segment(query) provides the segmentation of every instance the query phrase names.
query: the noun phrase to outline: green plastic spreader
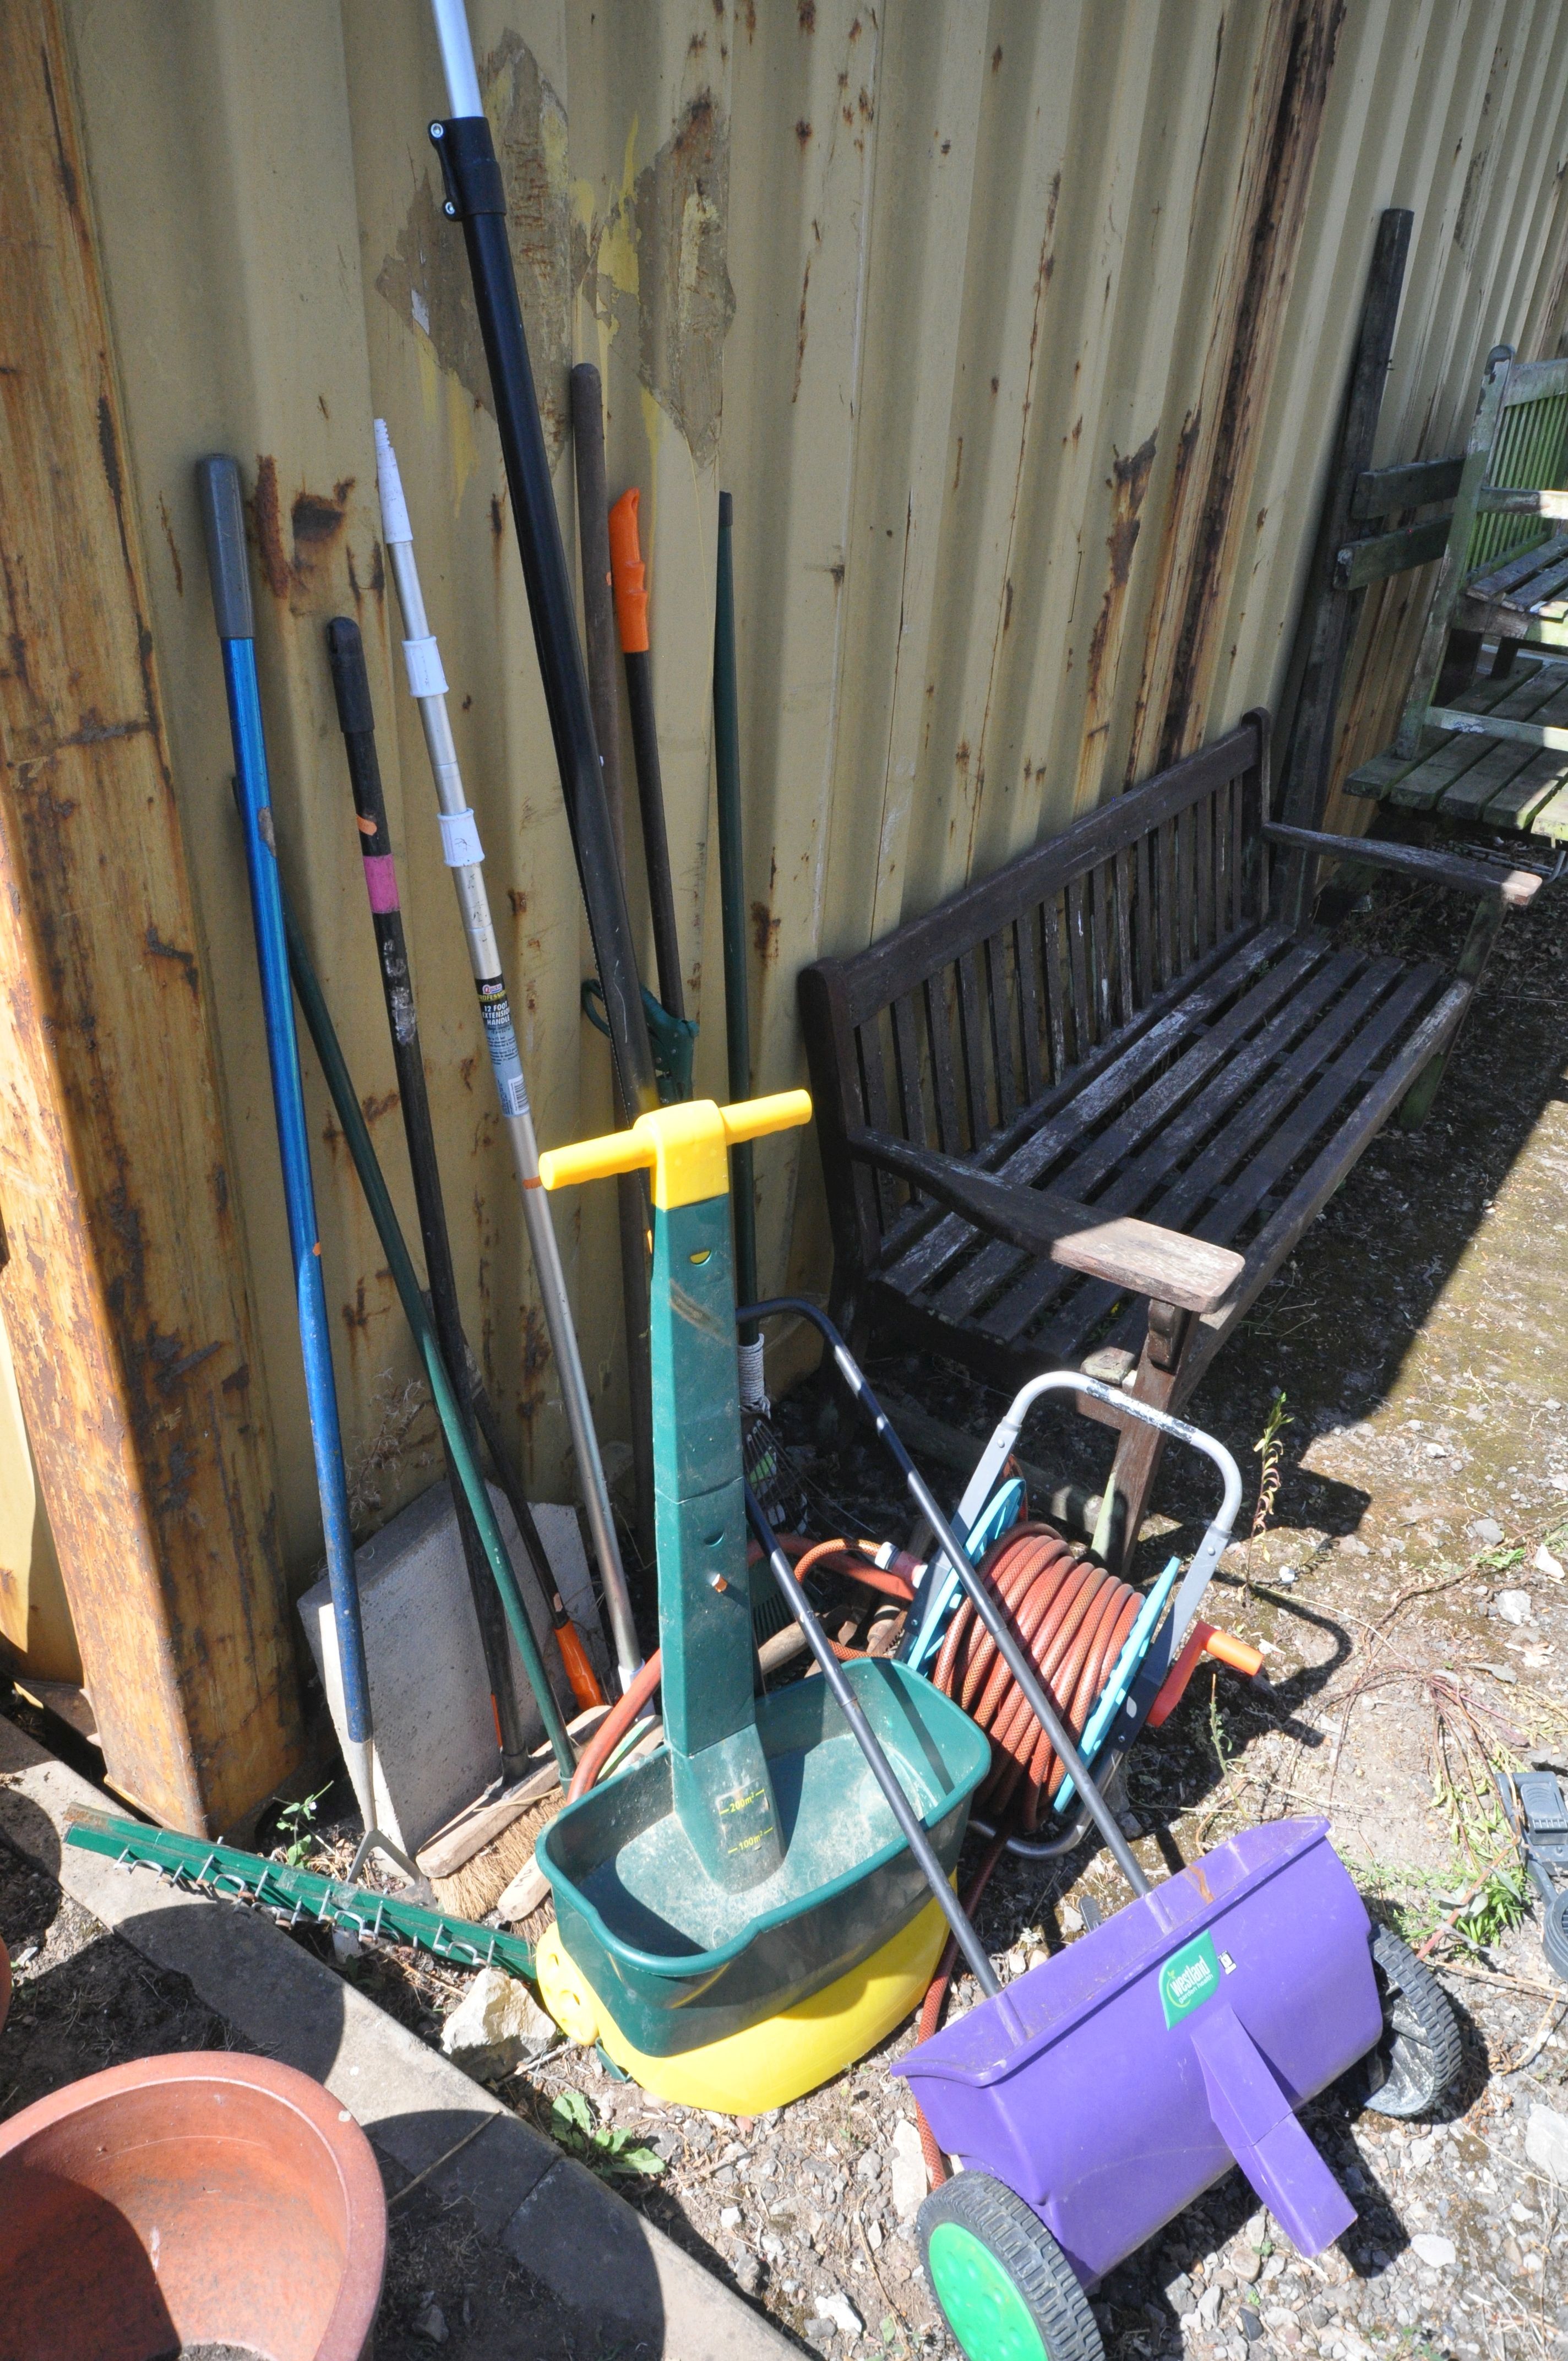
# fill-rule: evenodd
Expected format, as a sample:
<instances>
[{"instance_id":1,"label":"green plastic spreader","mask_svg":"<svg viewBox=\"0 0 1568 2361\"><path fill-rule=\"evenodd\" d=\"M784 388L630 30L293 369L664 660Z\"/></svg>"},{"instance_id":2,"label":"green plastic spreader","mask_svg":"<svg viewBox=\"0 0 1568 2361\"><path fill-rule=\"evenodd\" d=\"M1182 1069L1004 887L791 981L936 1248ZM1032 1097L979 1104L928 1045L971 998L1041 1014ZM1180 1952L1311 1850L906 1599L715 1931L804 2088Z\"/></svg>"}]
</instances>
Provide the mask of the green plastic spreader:
<instances>
[{"instance_id":1,"label":"green plastic spreader","mask_svg":"<svg viewBox=\"0 0 1568 2361\"><path fill-rule=\"evenodd\" d=\"M756 1697L739 1400L727 1151L733 1143L808 1121L810 1099L798 1092L722 1110L711 1102L685 1103L641 1117L630 1131L541 1158L545 1187L651 1168L654 1213L651 1324L656 1521L664 1746L565 1809L539 1839L537 1855L553 1888L560 1944L621 2039L644 2062L729 2039L806 2001L881 1955L930 1904L922 1876L826 1684L803 1681L773 1697ZM867 1658L848 1666L856 1694L950 1873L967 1825L969 1797L989 1764L989 1743L958 1707L901 1664ZM924 1974L924 1938L897 1971L913 1986ZM931 1946L943 1930L932 1912Z\"/></svg>"}]
</instances>

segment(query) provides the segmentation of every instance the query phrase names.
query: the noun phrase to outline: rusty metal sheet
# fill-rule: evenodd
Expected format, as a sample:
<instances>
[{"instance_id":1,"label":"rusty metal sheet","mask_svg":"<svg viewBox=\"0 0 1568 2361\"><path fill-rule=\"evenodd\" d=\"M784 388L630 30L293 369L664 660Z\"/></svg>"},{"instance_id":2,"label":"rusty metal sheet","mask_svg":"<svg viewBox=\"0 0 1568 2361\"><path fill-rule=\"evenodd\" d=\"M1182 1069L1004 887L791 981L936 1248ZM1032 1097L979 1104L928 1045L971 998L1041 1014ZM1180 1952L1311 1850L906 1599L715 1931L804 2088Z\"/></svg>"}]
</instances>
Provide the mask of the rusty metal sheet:
<instances>
[{"instance_id":1,"label":"rusty metal sheet","mask_svg":"<svg viewBox=\"0 0 1568 2361\"><path fill-rule=\"evenodd\" d=\"M1568 308L1568 15L1549 0L475 0L470 13L510 195L512 241L570 547L566 369L586 356L605 373L610 491L641 485L670 833L701 1088L721 1089L723 1033L708 707L717 489L734 491L756 1087L800 1079L794 977L818 950L858 946L1279 691L1378 211L1404 203L1417 218L1383 431L1387 456L1454 448L1491 342L1553 351ZM228 986L216 1012L253 1304L279 1426L283 1550L296 1581L310 1573L317 1528L219 692L191 487L191 461L220 444L237 452L254 498L262 663L287 862L400 1203L410 1200L322 646L324 620L345 606L366 629L461 1285L477 1344L545 1490L566 1482L565 1444L410 703L399 693L373 494L372 414L388 416L403 462L546 1145L611 1121L607 1058L577 1011L587 951L471 306L423 126L443 98L424 9L366 0L214 9L199 0L68 0L181 814L204 928ZM371 1523L435 1472L389 1286L313 1075L323 1235L352 1467ZM814 1150L782 1139L757 1152L763 1279L825 1288L828 1248ZM612 1192L580 1192L559 1218L609 1434L624 1422ZM1356 760L1389 724L1420 622L1409 582L1369 601L1347 703L1343 759Z\"/></svg>"}]
</instances>

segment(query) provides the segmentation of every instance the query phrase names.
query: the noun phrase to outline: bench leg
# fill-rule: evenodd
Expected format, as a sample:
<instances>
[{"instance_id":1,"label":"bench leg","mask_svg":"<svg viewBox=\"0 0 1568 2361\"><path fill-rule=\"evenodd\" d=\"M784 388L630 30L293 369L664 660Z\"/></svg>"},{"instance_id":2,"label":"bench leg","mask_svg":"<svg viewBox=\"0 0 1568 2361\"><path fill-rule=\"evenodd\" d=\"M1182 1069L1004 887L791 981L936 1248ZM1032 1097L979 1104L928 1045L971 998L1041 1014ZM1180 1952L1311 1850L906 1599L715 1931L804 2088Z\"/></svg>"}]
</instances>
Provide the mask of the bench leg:
<instances>
[{"instance_id":1,"label":"bench leg","mask_svg":"<svg viewBox=\"0 0 1568 2361\"><path fill-rule=\"evenodd\" d=\"M1451 630L1445 656L1432 701L1440 705L1449 704L1470 685L1475 675L1479 660L1482 636L1479 631L1455 628Z\"/></svg>"},{"instance_id":2,"label":"bench leg","mask_svg":"<svg viewBox=\"0 0 1568 2361\"><path fill-rule=\"evenodd\" d=\"M1508 908L1498 895L1478 905L1454 972L1456 980L1470 983L1473 992L1478 984ZM1429 1115L1463 1025L1463 1017L1449 1040L1422 1068L1398 1109L1395 1120L1402 1130L1419 1129Z\"/></svg>"},{"instance_id":3,"label":"bench leg","mask_svg":"<svg viewBox=\"0 0 1568 2361\"><path fill-rule=\"evenodd\" d=\"M1129 1422L1123 1431L1103 1501L1094 1543L1108 1564L1125 1577L1163 1457L1164 1438L1157 1431L1143 1423ZM1191 1315L1168 1303L1150 1301L1148 1331L1133 1390L1135 1398L1160 1410L1171 1410L1178 1396L1187 1348L1194 1323Z\"/></svg>"}]
</instances>

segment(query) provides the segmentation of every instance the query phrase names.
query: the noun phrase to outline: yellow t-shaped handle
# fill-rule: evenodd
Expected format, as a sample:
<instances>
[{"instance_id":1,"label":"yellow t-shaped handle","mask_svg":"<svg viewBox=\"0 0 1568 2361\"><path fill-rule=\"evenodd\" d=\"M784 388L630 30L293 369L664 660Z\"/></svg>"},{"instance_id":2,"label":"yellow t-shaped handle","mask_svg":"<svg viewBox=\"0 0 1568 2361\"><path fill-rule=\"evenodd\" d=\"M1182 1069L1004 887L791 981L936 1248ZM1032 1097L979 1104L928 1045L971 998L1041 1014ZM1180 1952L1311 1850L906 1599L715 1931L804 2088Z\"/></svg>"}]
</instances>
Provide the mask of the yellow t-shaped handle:
<instances>
[{"instance_id":1,"label":"yellow t-shaped handle","mask_svg":"<svg viewBox=\"0 0 1568 2361\"><path fill-rule=\"evenodd\" d=\"M798 1089L721 1108L710 1101L692 1101L642 1115L628 1130L542 1154L539 1168L543 1187L552 1190L646 1168L653 1170L653 1203L664 1210L709 1199L729 1192L728 1150L732 1145L807 1123L813 1112L809 1094Z\"/></svg>"}]
</instances>

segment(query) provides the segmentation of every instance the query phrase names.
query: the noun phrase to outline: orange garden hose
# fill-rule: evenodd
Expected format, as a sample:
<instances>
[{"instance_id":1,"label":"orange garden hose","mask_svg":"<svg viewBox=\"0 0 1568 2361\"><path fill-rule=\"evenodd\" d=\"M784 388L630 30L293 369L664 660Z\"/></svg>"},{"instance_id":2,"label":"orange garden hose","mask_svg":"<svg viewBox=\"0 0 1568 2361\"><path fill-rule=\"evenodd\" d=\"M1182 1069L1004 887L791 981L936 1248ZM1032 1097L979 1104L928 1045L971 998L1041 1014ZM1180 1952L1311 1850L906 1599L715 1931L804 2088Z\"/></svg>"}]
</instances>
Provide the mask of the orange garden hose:
<instances>
[{"instance_id":1,"label":"orange garden hose","mask_svg":"<svg viewBox=\"0 0 1568 2361\"><path fill-rule=\"evenodd\" d=\"M1007 1613L1016 1633L1074 1738L1080 1737L1119 1656L1142 1602L1142 1596L1047 1524L1031 1521L1014 1527L987 1552L978 1570ZM992 1741L993 1765L975 1801L992 1819L1011 1806L1017 1832L1031 1833L1066 1773L994 1644L966 1597L952 1618L931 1676L935 1686L958 1701Z\"/></svg>"}]
</instances>

